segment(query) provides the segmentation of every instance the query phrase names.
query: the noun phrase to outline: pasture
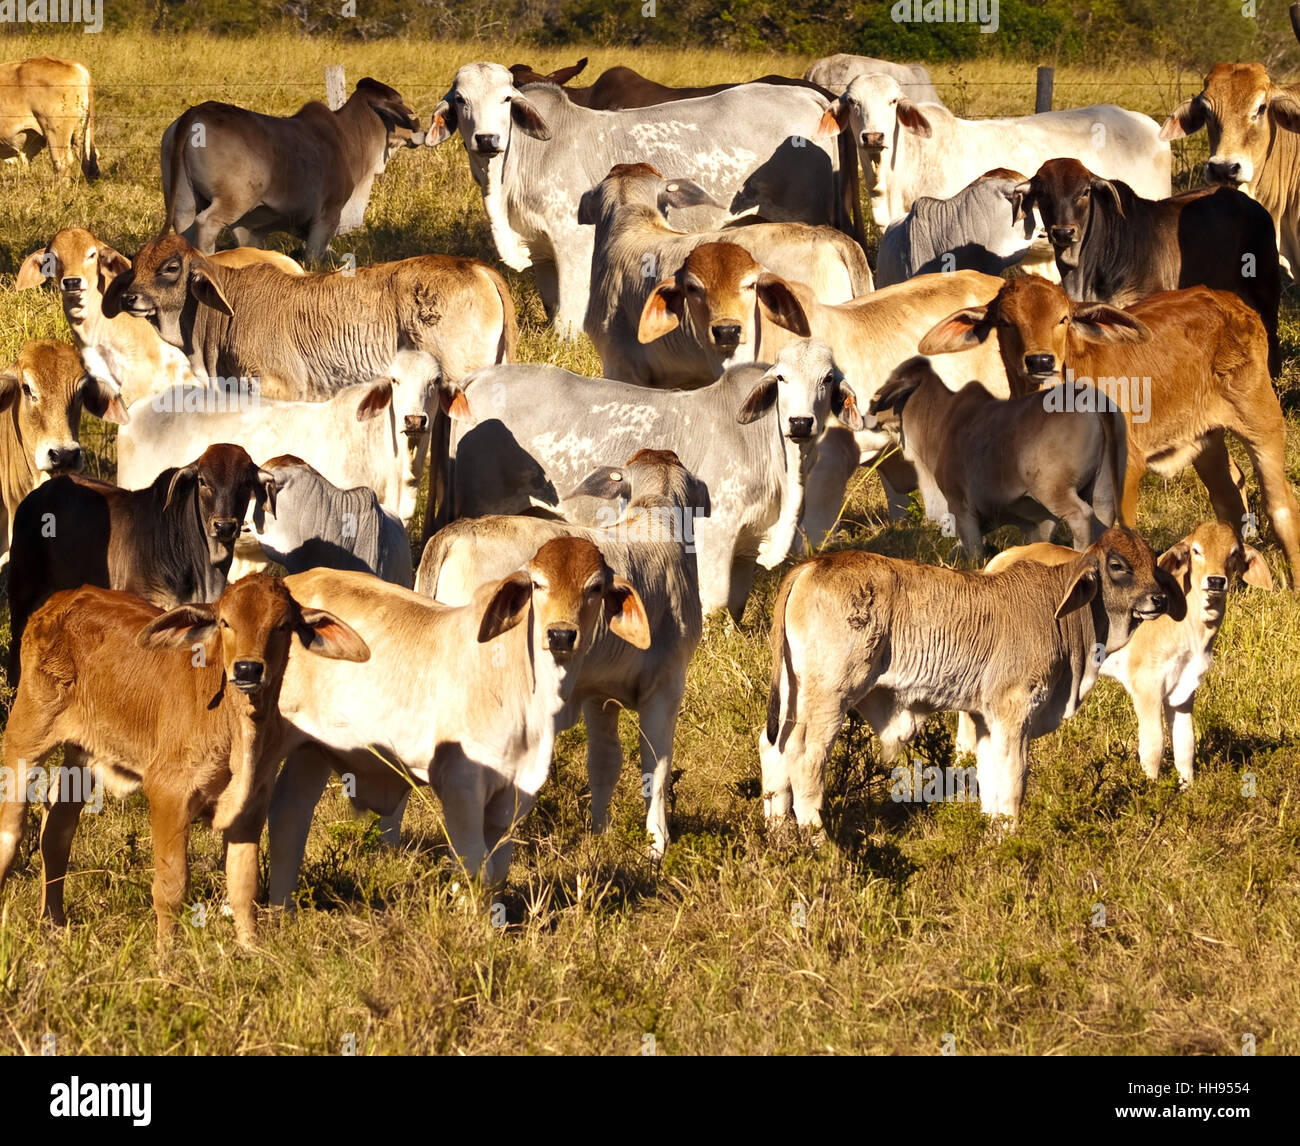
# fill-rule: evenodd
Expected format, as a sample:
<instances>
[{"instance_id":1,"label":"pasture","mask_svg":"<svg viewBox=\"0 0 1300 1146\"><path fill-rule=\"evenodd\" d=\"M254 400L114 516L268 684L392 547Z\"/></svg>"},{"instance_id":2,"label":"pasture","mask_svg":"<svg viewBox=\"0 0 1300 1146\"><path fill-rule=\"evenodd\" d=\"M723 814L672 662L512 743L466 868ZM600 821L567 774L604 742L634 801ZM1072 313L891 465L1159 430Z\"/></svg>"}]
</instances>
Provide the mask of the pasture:
<instances>
[{"instance_id":1,"label":"pasture","mask_svg":"<svg viewBox=\"0 0 1300 1146\"><path fill-rule=\"evenodd\" d=\"M520 825L502 927L471 904L443 844L438 803L427 789L412 797L400 852L382 848L372 816L358 820L334 781L313 823L296 916L262 913L258 954L240 953L224 914L220 835L196 826L187 924L167 957L154 956L149 818L141 795L85 817L72 855L67 932L36 922L39 870L32 830L0 910L0 1052L36 1053L49 1032L61 1054L339 1054L351 1036L357 1053L937 1053L949 1035L958 1054L1237 1054L1251 1034L1261 1054L1300 1054L1300 708L1300 598L1283 591L1236 590L1197 709L1199 782L1181 794L1168 772L1149 786L1137 763L1137 721L1120 686L1103 680L1075 719L1034 745L1026 809L1014 835L987 831L975 804L896 802L866 726L851 723L837 743L828 780L829 839L816 848L793 832L765 832L755 743L767 702L771 599L782 569L761 576L740 628L714 616L693 665L678 735L673 840L661 865L647 861L638 768L625 769L608 835L589 835L582 729L565 734L537 809ZM84 61L95 79L101 181L56 183L43 153L28 173L0 170L0 361L9 362L27 338L67 336L54 292L12 290L17 263L64 225L82 224L130 256L162 221L157 145L164 126L189 104L216 98L283 114L322 94L325 64L345 63L349 87L366 74L395 86L426 122L458 64L484 58L547 69L590 55L586 80L618 61L666 83L716 82L776 71L799 75L808 61L778 56L391 42L346 45L271 34L251 41L79 35L3 39L5 59L51 52ZM364 229L332 244L363 263L426 252L471 254L497 265L482 206L459 144L396 153L374 190ZM1200 77L1120 65L1103 73L1057 69L1057 107L1112 101L1160 117L1198 87ZM951 562L951 542L920 518L887 525L879 483L861 473L850 488L849 530L834 543L933 562ZM938 90L960 115L1024 114L1033 109L1033 68L1012 64L932 68ZM1147 476L1138 527L1159 553L1212 514L1192 471L1171 482ZM530 277L505 271L520 312L519 358L597 374L600 362L586 339L565 345L549 334ZM1288 476L1300 481L1300 312L1284 300L1282 399L1290 430ZM911 749L920 765L949 761L955 719L935 716ZM112 428L86 418L87 472L113 475ZM1204 156L1204 135L1175 147L1176 188ZM1260 544L1277 576L1281 553L1268 534ZM638 730L624 717L624 749L635 751Z\"/></svg>"}]
</instances>

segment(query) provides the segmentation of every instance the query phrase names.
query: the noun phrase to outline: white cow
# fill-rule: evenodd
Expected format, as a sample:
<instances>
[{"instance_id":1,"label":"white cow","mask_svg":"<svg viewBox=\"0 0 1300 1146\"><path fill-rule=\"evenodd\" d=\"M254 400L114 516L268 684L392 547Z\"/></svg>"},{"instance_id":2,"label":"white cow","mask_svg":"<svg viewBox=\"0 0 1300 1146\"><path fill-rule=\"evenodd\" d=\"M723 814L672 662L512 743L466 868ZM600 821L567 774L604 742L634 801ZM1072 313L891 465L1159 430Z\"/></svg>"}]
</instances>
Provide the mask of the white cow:
<instances>
[{"instance_id":1,"label":"white cow","mask_svg":"<svg viewBox=\"0 0 1300 1146\"><path fill-rule=\"evenodd\" d=\"M943 104L927 70L923 65L900 64L880 59L844 53L839 53L817 60L804 72L804 79L817 84L831 92L842 92L857 75L880 74L892 77L899 83L905 96L914 102Z\"/></svg>"},{"instance_id":2,"label":"white cow","mask_svg":"<svg viewBox=\"0 0 1300 1146\"><path fill-rule=\"evenodd\" d=\"M851 129L856 143L875 221L880 228L905 215L920 195L946 199L994 166L1029 172L1055 157L1076 158L1103 178L1124 180L1145 198L1160 199L1171 195L1171 151L1160 139L1160 126L1149 117L1108 104L1028 116L979 120L962 120L940 105L917 103L907 98L894 78L876 74L855 77L828 109L821 127L825 135Z\"/></svg>"}]
</instances>

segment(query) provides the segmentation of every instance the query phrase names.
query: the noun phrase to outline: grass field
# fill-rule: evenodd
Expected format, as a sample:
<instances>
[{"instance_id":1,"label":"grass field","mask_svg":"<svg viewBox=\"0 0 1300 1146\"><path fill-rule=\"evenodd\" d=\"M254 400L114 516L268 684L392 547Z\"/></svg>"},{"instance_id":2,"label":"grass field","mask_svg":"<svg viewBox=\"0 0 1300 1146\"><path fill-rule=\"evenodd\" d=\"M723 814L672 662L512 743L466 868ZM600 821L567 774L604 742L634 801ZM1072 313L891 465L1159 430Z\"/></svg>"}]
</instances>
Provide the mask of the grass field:
<instances>
[{"instance_id":1,"label":"grass field","mask_svg":"<svg viewBox=\"0 0 1300 1146\"><path fill-rule=\"evenodd\" d=\"M336 785L317 810L296 916L263 912L260 952L242 954L224 917L220 838L199 825L192 835L192 903L206 905L206 927L186 927L168 957L154 958L149 819L141 796L82 819L67 891L72 927L61 932L35 922L39 869L32 832L0 910L0 1051L36 1053L48 1032L61 1053L339 1053L351 1036L359 1053L937 1053L949 1035L958 1054L1238 1054L1250 1034L1262 1054L1300 1054L1300 712L1300 602L1289 592L1236 591L1197 713L1200 778L1192 792L1146 783L1136 763L1136 722L1122 689L1103 680L1076 719L1035 744L1026 810L1016 835L995 837L972 804L895 804L869 732L853 724L838 741L829 778L830 841L819 848L763 829L755 741L766 703L768 618L778 572L761 575L743 627L714 619L694 664L678 736L674 840L661 866L646 861L637 769L622 779L610 834L589 836L581 729L566 734L538 808L520 828L502 929L469 904L442 842L438 808L430 794L412 800L401 851L383 849L371 819L356 819ZM28 174L0 171L0 361L9 361L27 337L67 336L55 296L11 289L17 262L65 224L82 224L129 255L162 221L156 149L163 127L189 104L214 97L285 114L321 92L324 65L344 62L350 83L368 73L396 86L426 120L457 64L486 57L550 68L590 53L589 77L618 60L666 82L738 79L772 70L800 74L807 60L777 56L525 49L422 43L331 44L275 35L248 42L80 36L2 40L6 59L52 51L84 60L95 75L102 181L56 184L42 155ZM463 252L495 261L481 204L458 145L398 154L374 191L365 229L334 244L363 262L426 252ZM1198 77L1120 65L1105 74L1057 70L1058 107L1113 100L1160 116L1197 86ZM949 561L950 542L917 521L884 525L879 486L864 476L852 491L848 544L929 561ZM966 115L1031 111L1032 67L935 68L939 91ZM1207 498L1191 473L1176 481L1147 480L1139 526L1159 551L1210 517ZM600 362L587 342L560 344L542 329L542 307L528 278L507 272L523 321L520 356L596 374ZM1300 325L1291 303L1282 328L1289 363L1279 387L1294 429ZM922 761L947 762L954 719L936 716L913 748ZM112 440L88 417L85 435L99 473L112 473ZM1203 137L1178 159L1184 181L1197 163ZM1268 536L1261 543L1277 577L1281 552ZM637 729L625 718L624 745L634 750Z\"/></svg>"}]
</instances>

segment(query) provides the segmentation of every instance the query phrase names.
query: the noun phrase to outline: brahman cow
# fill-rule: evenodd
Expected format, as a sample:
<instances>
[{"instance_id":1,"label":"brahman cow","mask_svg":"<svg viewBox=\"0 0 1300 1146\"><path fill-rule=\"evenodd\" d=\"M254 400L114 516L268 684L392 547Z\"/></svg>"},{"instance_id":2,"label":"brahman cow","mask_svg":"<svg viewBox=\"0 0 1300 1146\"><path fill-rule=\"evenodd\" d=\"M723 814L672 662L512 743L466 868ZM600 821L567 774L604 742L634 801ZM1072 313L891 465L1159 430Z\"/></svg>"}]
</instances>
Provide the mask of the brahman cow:
<instances>
[{"instance_id":1,"label":"brahman cow","mask_svg":"<svg viewBox=\"0 0 1300 1146\"><path fill-rule=\"evenodd\" d=\"M115 392L108 385L88 376L73 347L50 339L25 342L16 360L0 370L0 415L7 411L9 416L0 420L0 565L7 563L17 507L32 489L48 475L81 470L84 461L79 436L82 409L108 421L122 423L127 415Z\"/></svg>"},{"instance_id":2,"label":"brahman cow","mask_svg":"<svg viewBox=\"0 0 1300 1146\"><path fill-rule=\"evenodd\" d=\"M281 454L264 462L261 468L272 476L276 487L275 515L269 515L251 506L245 530L237 541L230 576L232 580L270 561L280 565L290 574L321 567L372 573L388 582L410 588L413 578L410 541L400 518L382 506L373 489L363 486L342 490L297 456Z\"/></svg>"},{"instance_id":3,"label":"brahman cow","mask_svg":"<svg viewBox=\"0 0 1300 1146\"><path fill-rule=\"evenodd\" d=\"M667 811L675 733L689 664L703 632L695 542L695 522L710 515L709 493L672 452L642 449L621 466L598 468L573 491L603 499L626 499L622 513L608 506L600 526L593 528L520 516L493 516L460 520L439 531L426 547L417 573L416 590L446 604L467 604L480 584L499 579L520 566L544 541L563 536L584 537L596 544L612 570L636 588L646 611L651 638L649 649L639 650L610 634L600 635L584 659L570 701L569 722L583 716L587 734L587 759L593 830L602 832L624 756L618 733L618 713L625 708L637 713L643 790L647 808L646 826L655 856L662 856L668 841Z\"/></svg>"},{"instance_id":4,"label":"brahman cow","mask_svg":"<svg viewBox=\"0 0 1300 1146\"><path fill-rule=\"evenodd\" d=\"M1206 487L1217 517L1250 537L1254 525L1232 473L1224 432L1235 433L1250 454L1269 518L1285 553L1292 577L1300 575L1300 510L1285 471L1285 422L1268 370L1268 338L1258 315L1235 295L1200 287L1157 294L1123 311L1105 304L1071 302L1060 287L1032 275L1009 281L990 304L958 311L941 322L920 344L922 354L936 354L967 349L997 330L1004 366L1015 387L1034 388L1041 384L1065 382L1073 387L1076 401L1092 401L1093 387L1100 387L1126 411L1128 462L1121 512L1121 521L1135 522L1140 479L1147 469L1170 478L1192 463Z\"/></svg>"},{"instance_id":5,"label":"brahman cow","mask_svg":"<svg viewBox=\"0 0 1300 1146\"><path fill-rule=\"evenodd\" d=\"M1065 408L1064 394L1047 391L1003 399L994 397L980 381L971 381L955 393L946 386L926 357L916 357L898 366L869 404L867 422L886 428L899 443L905 459L914 466L930 520L949 517L968 556L983 557L983 534L1003 524L1015 524L1041 541L1049 541L1058 520L1068 524L1076 550L1083 550L1115 521L1126 468L1126 432L1123 412L1101 393L1094 408Z\"/></svg>"},{"instance_id":6,"label":"brahman cow","mask_svg":"<svg viewBox=\"0 0 1300 1146\"><path fill-rule=\"evenodd\" d=\"M147 321L122 312L111 318L103 314L103 295L109 283L119 274L130 269L130 260L83 228L75 227L60 229L45 247L33 252L20 264L15 289L28 289L50 282L60 291L63 310L88 374L116 388L127 406L168 386L197 381L183 352L165 343ZM236 248L211 255L211 260L225 266L238 267L265 263L290 274L302 275L303 269L293 259L274 251L251 248Z\"/></svg>"},{"instance_id":7,"label":"brahman cow","mask_svg":"<svg viewBox=\"0 0 1300 1146\"><path fill-rule=\"evenodd\" d=\"M152 239L138 253L131 267L113 279L104 295L103 312L111 318L121 312L148 319L169 344L183 350L200 379L259 378L264 396L297 400L322 400L349 384L387 375L399 350L423 352L438 367L444 380L456 381L475 367L512 360L517 332L513 302L502 276L476 259L426 255L340 272L287 276L267 265L230 269L206 257L177 234Z\"/></svg>"},{"instance_id":8,"label":"brahman cow","mask_svg":"<svg viewBox=\"0 0 1300 1146\"><path fill-rule=\"evenodd\" d=\"M252 499L273 515L276 491L271 475L262 470L235 444L212 445L185 467L163 470L147 488L128 490L77 474L60 475L37 487L22 501L14 517L8 594L10 615L9 683L17 684L23 631L30 614L54 592L88 584L134 593L163 609L194 602L212 602L224 591L236 541Z\"/></svg>"},{"instance_id":9,"label":"brahman cow","mask_svg":"<svg viewBox=\"0 0 1300 1146\"><path fill-rule=\"evenodd\" d=\"M821 827L826 760L847 714L856 711L875 731L885 763L894 760L932 712L970 712L975 724L979 796L984 813L1017 819L1023 800L1031 740L1051 732L1072 714L1095 683L1103 659L1126 646L1138 624L1166 614L1180 620L1187 610L1182 590L1136 533L1113 526L1069 565L1050 567L1027 562L993 575L930 566L858 551L844 551L815 557L791 569L777 590L771 639L772 664L767 723L758 740L765 808L769 820L793 813L800 827Z\"/></svg>"},{"instance_id":10,"label":"brahman cow","mask_svg":"<svg viewBox=\"0 0 1300 1146\"><path fill-rule=\"evenodd\" d=\"M1031 205L1013 217L1011 209L1016 187L1025 180L1022 174L1001 168L986 172L957 193L945 199L923 196L915 200L906 216L889 224L879 243L875 281L878 287L892 285L923 274L969 269L996 276L1021 264L1028 271L1059 281L1053 248Z\"/></svg>"},{"instance_id":11,"label":"brahman cow","mask_svg":"<svg viewBox=\"0 0 1300 1146\"><path fill-rule=\"evenodd\" d=\"M1055 249L1063 289L1074 300L1105 302L1122 308L1160 291L1200 285L1234 292L1258 312L1269 336L1269 371L1276 376L1282 366L1277 331L1281 276L1271 219L1263 207L1238 191L1227 187L1200 189L1159 201L1141 198L1123 181L1103 179L1074 159L1052 159L1016 188L1015 213L1038 213Z\"/></svg>"},{"instance_id":12,"label":"brahman cow","mask_svg":"<svg viewBox=\"0 0 1300 1146\"><path fill-rule=\"evenodd\" d=\"M604 112L577 107L554 85L540 84L517 90L508 71L498 64L476 63L460 67L446 96L436 109L425 143L435 146L459 133L482 196L498 255L513 270L534 266L542 296L560 334L573 337L580 331L587 308L594 235L577 221L579 199L617 163L646 162L665 172L688 166L701 179L705 190L726 209L695 207L671 219L692 231L754 210L766 220L837 224L848 231L839 148L834 140L815 139L826 99L811 88L745 84L711 96L632 110Z\"/></svg>"},{"instance_id":13,"label":"brahman cow","mask_svg":"<svg viewBox=\"0 0 1300 1146\"><path fill-rule=\"evenodd\" d=\"M371 652L365 668L291 653L280 697L281 712L296 732L314 741L290 754L276 783L269 815L270 902L285 905L293 894L313 811L332 769L353 777L356 804L390 816L414 781L432 786L439 797L451 846L467 873L494 889L506 881L513 846L512 829L531 808L550 771L553 749L587 656L606 632L640 650L650 647L651 634L644 607L635 588L613 572L591 540L561 536L545 542L527 562L501 580L479 586L469 604L451 607L361 573L317 570L288 577L284 583L303 606L347 617Z\"/></svg>"},{"instance_id":14,"label":"brahman cow","mask_svg":"<svg viewBox=\"0 0 1300 1146\"><path fill-rule=\"evenodd\" d=\"M48 146L54 171L60 175L72 174L79 165L86 180L96 179L100 174L97 151L94 144L94 97L90 74L84 64L47 55L0 64L0 161L14 161L25 168L43 146Z\"/></svg>"},{"instance_id":15,"label":"brahman cow","mask_svg":"<svg viewBox=\"0 0 1300 1146\"><path fill-rule=\"evenodd\" d=\"M873 217L880 228L904 216L919 196L949 197L994 165L1022 171L1035 171L1047 159L1062 156L1080 159L1107 178L1122 179L1148 198L1166 198L1171 192L1171 158L1169 146L1159 140L1159 126L1146 116L1110 104L1001 119L963 120L936 104L919 104L905 97L895 79L881 75L857 76L826 112L821 129L824 135L851 130L858 147Z\"/></svg>"},{"instance_id":16,"label":"brahman cow","mask_svg":"<svg viewBox=\"0 0 1300 1146\"><path fill-rule=\"evenodd\" d=\"M773 365L748 364L731 368L710 386L691 391L660 391L609 380L585 378L554 367L535 365L489 368L472 375L465 388L471 419L454 423L447 495L439 509L440 522L460 517L525 513L545 507L573 521L596 526L602 504L590 498L565 497L596 465L631 454L648 442L673 451L709 491L713 513L696 524L701 600L706 613L725 606L739 622L752 584L755 562L772 569L787 557L797 537L805 480L817 456L818 443L832 416L855 429L862 424L855 397L825 344L805 341L784 349ZM844 493L843 485L832 499L838 509Z\"/></svg>"},{"instance_id":17,"label":"brahman cow","mask_svg":"<svg viewBox=\"0 0 1300 1146\"><path fill-rule=\"evenodd\" d=\"M346 213L359 225L376 175L383 172L394 145L418 146L423 140L418 119L396 90L369 77L362 79L344 105L334 112L318 101L310 101L289 118L265 115L228 104L209 101L187 110L164 130L161 148L162 180L169 224L207 255L213 252L220 232L228 227L240 245L263 247L270 232L283 230L305 239L307 261L321 260Z\"/></svg>"},{"instance_id":18,"label":"brahman cow","mask_svg":"<svg viewBox=\"0 0 1300 1146\"><path fill-rule=\"evenodd\" d=\"M188 604L166 612L130 594L89 586L56 594L30 620L23 658L23 673L5 731L4 759L10 781L0 804L0 889L12 868L25 827L28 788L39 789L32 774L62 745L64 761L45 785L45 814L40 835L42 878L40 913L64 926L64 886L70 849L83 807L101 801L103 788L120 797L142 789L149 803L154 859L153 898L160 950L174 933L188 883L187 846L191 821L203 815L224 835L227 891L239 944L253 944L259 843L286 735L276 704L291 645L301 645L302 655L358 662L368 658L367 646L345 622L322 610L303 608L280 581L260 574L227 587L214 604Z\"/></svg>"},{"instance_id":19,"label":"brahman cow","mask_svg":"<svg viewBox=\"0 0 1300 1146\"><path fill-rule=\"evenodd\" d=\"M1213 648L1226 611L1227 592L1235 575L1247 584L1270 590L1273 583L1265 560L1254 548L1241 542L1232 528L1222 522L1203 524L1160 556L1158 564L1180 584L1188 606L1182 621L1163 615L1140 626L1126 647L1102 660L1100 674L1120 682L1133 702L1139 725L1139 758L1149 780L1156 781L1163 761L1167 729L1173 744L1175 766L1181 787L1189 787L1194 778L1196 740L1193 719L1195 696L1212 663ZM1022 560L1051 565L1068 564L1078 557L1072 549L1041 543L1005 550L986 565L984 572L994 574ZM958 716L957 750L975 752L975 729L969 715Z\"/></svg>"},{"instance_id":20,"label":"brahman cow","mask_svg":"<svg viewBox=\"0 0 1300 1146\"><path fill-rule=\"evenodd\" d=\"M806 283L820 302L844 302L872 290L871 271L860 245L841 231L799 223L756 223L741 228L685 233L668 228L663 214L669 208L714 203L710 196L690 178L667 179L648 164L617 164L599 184L581 197L578 221L596 227L588 308L584 328L602 357L602 373L609 378L666 388L698 386L713 381L727 366L755 359L754 316L758 302L751 282L744 314L723 317L695 331L672 331L680 323L688 323L687 299L704 288L689 277L681 281L688 255L703 244L731 243L743 249L766 269ZM646 338L650 324L657 332Z\"/></svg>"},{"instance_id":21,"label":"brahman cow","mask_svg":"<svg viewBox=\"0 0 1300 1146\"><path fill-rule=\"evenodd\" d=\"M1285 268L1294 276L1300 266L1300 138L1300 96L1294 88L1275 85L1262 63L1217 64L1205 78L1202 92L1179 105L1164 123L1159 137L1163 140L1179 139L1206 128L1211 154L1204 171L1208 182L1240 189L1267 209L1273 221L1275 238Z\"/></svg>"},{"instance_id":22,"label":"brahman cow","mask_svg":"<svg viewBox=\"0 0 1300 1146\"><path fill-rule=\"evenodd\" d=\"M856 76L878 74L892 77L899 85L903 96L915 103L943 104L927 70L923 65L899 64L880 59L843 53L838 53L815 61L804 73L804 78L831 92L842 93Z\"/></svg>"},{"instance_id":23,"label":"brahman cow","mask_svg":"<svg viewBox=\"0 0 1300 1146\"><path fill-rule=\"evenodd\" d=\"M386 507L407 522L416 514L419 485L426 467L432 428L451 406L465 410L459 389L441 387L437 379L420 375L425 356L399 352L393 377L349 386L324 401L282 402L253 393L235 393L215 387L185 386L163 391L129 407L130 420L118 434L118 483L128 487L145 486L165 467L180 465L216 442L234 442L258 459L296 451L330 481L342 487L368 486ZM406 366L412 376L402 377Z\"/></svg>"}]
</instances>

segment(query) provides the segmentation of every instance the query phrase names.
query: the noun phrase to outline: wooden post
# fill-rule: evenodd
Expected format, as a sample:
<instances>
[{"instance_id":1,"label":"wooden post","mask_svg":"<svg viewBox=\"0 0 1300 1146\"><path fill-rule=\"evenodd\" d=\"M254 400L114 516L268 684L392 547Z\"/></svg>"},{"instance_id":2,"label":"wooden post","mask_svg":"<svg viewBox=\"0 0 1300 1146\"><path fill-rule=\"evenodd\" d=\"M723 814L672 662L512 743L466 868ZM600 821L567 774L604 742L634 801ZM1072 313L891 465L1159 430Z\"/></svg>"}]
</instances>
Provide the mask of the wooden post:
<instances>
[{"instance_id":1,"label":"wooden post","mask_svg":"<svg viewBox=\"0 0 1300 1146\"><path fill-rule=\"evenodd\" d=\"M325 70L326 104L332 110L337 110L342 107L346 100L345 87L345 74L343 65L328 65Z\"/></svg>"},{"instance_id":2,"label":"wooden post","mask_svg":"<svg viewBox=\"0 0 1300 1146\"><path fill-rule=\"evenodd\" d=\"M1052 111L1053 101L1054 67L1040 66L1037 71L1035 106L1035 114Z\"/></svg>"}]
</instances>

